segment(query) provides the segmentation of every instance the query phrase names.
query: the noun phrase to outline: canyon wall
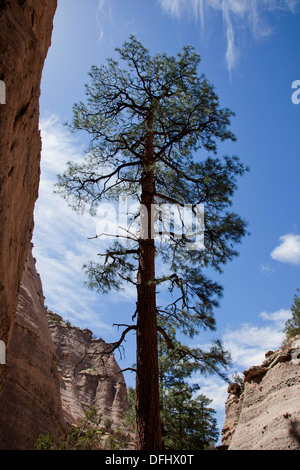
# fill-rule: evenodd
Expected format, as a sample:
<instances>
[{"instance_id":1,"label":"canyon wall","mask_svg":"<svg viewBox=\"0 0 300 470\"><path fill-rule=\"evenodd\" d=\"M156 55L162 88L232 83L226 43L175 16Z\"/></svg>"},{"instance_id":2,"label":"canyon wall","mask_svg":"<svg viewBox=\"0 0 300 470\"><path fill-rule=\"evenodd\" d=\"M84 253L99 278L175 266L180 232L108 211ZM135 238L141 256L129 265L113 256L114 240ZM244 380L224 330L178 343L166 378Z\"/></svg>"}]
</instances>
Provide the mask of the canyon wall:
<instances>
[{"instance_id":1,"label":"canyon wall","mask_svg":"<svg viewBox=\"0 0 300 470\"><path fill-rule=\"evenodd\" d=\"M58 364L48 324L41 281L40 277L36 271L35 262L30 248L20 286L17 308L8 351L6 365L7 375L0 399L0 450L31 450L40 434L51 434L56 443L66 430L60 394L59 378L57 368Z\"/></svg>"},{"instance_id":2,"label":"canyon wall","mask_svg":"<svg viewBox=\"0 0 300 470\"><path fill-rule=\"evenodd\" d=\"M41 139L39 129L39 104L41 76L44 63L51 40L53 25L53 18L56 10L57 0L0 0L0 80L5 83L6 93L6 104L0 104L0 340L4 342L8 349L17 302L17 295L33 230L33 219L34 205L38 196L40 168ZM6 378L7 367L0 364L0 394Z\"/></svg>"},{"instance_id":3,"label":"canyon wall","mask_svg":"<svg viewBox=\"0 0 300 470\"><path fill-rule=\"evenodd\" d=\"M91 405L97 405L104 419L111 419L116 427L121 423L126 409L126 388L123 376L112 354L102 355L108 345L102 340L93 339L92 332L67 325L61 318L45 309L41 280L36 272L34 259L29 249L34 224L33 217L34 207L38 194L40 170L41 139L39 129L39 104L41 76L50 43L57 0L0 0L0 81L5 83L5 104L0 104L0 339L6 345L6 364L0 364L0 449L32 449L38 436L43 433L51 433L56 441L69 424L73 424L84 415L84 410ZM222 446L231 450L287 450L300 449L300 367L298 355L300 337L278 351L267 353L265 362L244 372L244 384L230 384L226 406L226 418L223 429Z\"/></svg>"},{"instance_id":4,"label":"canyon wall","mask_svg":"<svg viewBox=\"0 0 300 470\"><path fill-rule=\"evenodd\" d=\"M289 341L281 348L275 352L271 351L267 352L265 361L260 366L254 366L244 372L244 380L243 384L232 383L228 388L228 397L225 406L226 416L222 433L222 447L231 450L291 450L300 449L300 335Z\"/></svg>"},{"instance_id":5,"label":"canyon wall","mask_svg":"<svg viewBox=\"0 0 300 470\"><path fill-rule=\"evenodd\" d=\"M52 338L58 362L58 368L62 405L66 421L71 424L83 418L86 410L92 406L98 409L102 417L102 423L106 420L110 420L115 428L122 425L124 414L127 409L127 390L123 375L115 359L114 354L110 353L111 347L101 339L94 339L92 332L88 329L81 329L64 322L62 318L52 312L48 312L48 319Z\"/></svg>"},{"instance_id":6,"label":"canyon wall","mask_svg":"<svg viewBox=\"0 0 300 470\"><path fill-rule=\"evenodd\" d=\"M1 349L0 374L0 449L32 450L39 435L51 433L56 442L65 431L67 424L75 424L78 418L83 417L85 408L91 404L97 405L105 418L112 420L116 425L121 423L126 404L126 386L122 375L113 355L107 355L104 362L100 361L99 349L108 347L102 340L94 341L90 332L62 327L63 323L49 326L40 277L37 273L30 245L34 224L33 215L39 187L40 173L41 139L39 128L39 103L42 72L50 43L57 0L0 0L0 83L1 87L0 106L0 342ZM78 359L83 351L94 348L98 359L87 357L72 377L73 362L68 359ZM3 362L3 351L6 356Z\"/></svg>"},{"instance_id":7,"label":"canyon wall","mask_svg":"<svg viewBox=\"0 0 300 470\"><path fill-rule=\"evenodd\" d=\"M101 339L94 339L91 331L74 327L63 321L61 317L46 310L41 279L36 270L35 260L30 247L20 285L18 301L6 362L7 375L0 399L0 450L32 450L40 434L51 434L55 443L65 434L68 425L74 425L83 418L87 409L92 406L96 407L102 416L102 423L109 419L114 428L121 426L127 409L127 390L123 375L112 353L103 354L110 346Z\"/></svg>"}]
</instances>

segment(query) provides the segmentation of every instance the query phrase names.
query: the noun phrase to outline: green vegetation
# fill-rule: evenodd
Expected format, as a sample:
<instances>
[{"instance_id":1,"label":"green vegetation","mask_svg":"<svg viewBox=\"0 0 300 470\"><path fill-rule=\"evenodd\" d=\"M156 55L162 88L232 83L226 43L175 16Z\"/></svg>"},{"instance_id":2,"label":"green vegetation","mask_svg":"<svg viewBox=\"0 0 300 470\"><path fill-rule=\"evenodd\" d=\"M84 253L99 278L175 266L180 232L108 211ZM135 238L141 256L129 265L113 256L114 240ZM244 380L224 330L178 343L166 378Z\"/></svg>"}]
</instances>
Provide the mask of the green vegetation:
<instances>
[{"instance_id":1,"label":"green vegetation","mask_svg":"<svg viewBox=\"0 0 300 470\"><path fill-rule=\"evenodd\" d=\"M291 308L292 314L292 318L288 320L285 324L284 334L285 333L286 334L286 338L288 339L292 338L297 335L300 335L300 299L299 295L295 294L294 297L294 301ZM298 292L300 292L300 289L297 289Z\"/></svg>"},{"instance_id":2,"label":"green vegetation","mask_svg":"<svg viewBox=\"0 0 300 470\"><path fill-rule=\"evenodd\" d=\"M198 348L190 348L179 343L175 338L175 333L169 325L168 332L168 342L166 342L163 335L159 334L159 367L160 389L160 411L162 447L167 450L204 450L213 448L218 438L217 422L214 416L216 412L210 406L211 400L199 393L200 387L196 384L191 384L191 375L199 370L202 374L206 371L212 372L212 366L217 372L220 365L224 367L229 363L230 357L226 351L221 352L218 346L215 351L209 350L206 354ZM128 397L129 409L126 415L126 424L134 433L135 425L135 389L131 387L128 390ZM172 338L172 345L171 349L169 342ZM166 324L163 331L167 330Z\"/></svg>"},{"instance_id":3,"label":"green vegetation","mask_svg":"<svg viewBox=\"0 0 300 470\"><path fill-rule=\"evenodd\" d=\"M78 422L76 426L69 427L66 435L61 437L59 442L55 442L50 434L40 435L35 445L35 450L121 450L126 449L130 443L131 437L126 428L112 430L112 422L108 420L101 424L102 418L95 407L90 407L85 413L85 417Z\"/></svg>"},{"instance_id":4,"label":"green vegetation","mask_svg":"<svg viewBox=\"0 0 300 470\"><path fill-rule=\"evenodd\" d=\"M167 389L161 389L161 422L162 448L168 450L207 450L213 448L218 438L217 422L214 416L215 412L210 406L211 400L201 394L196 396L194 395L199 389L198 385L191 386L183 382ZM125 421L128 427L134 432L135 426L135 389L131 387L128 390L130 407L126 415Z\"/></svg>"},{"instance_id":5,"label":"green vegetation","mask_svg":"<svg viewBox=\"0 0 300 470\"><path fill-rule=\"evenodd\" d=\"M175 386L163 391L161 396L162 406L161 410L162 424L162 436L164 448L170 450L205 450L213 447L218 438L217 422L214 416L215 412L210 406L211 402L208 398L201 394L194 396L195 392L200 388L196 385L190 386L186 383L177 383Z\"/></svg>"},{"instance_id":6,"label":"green vegetation","mask_svg":"<svg viewBox=\"0 0 300 470\"><path fill-rule=\"evenodd\" d=\"M218 373L222 376L220 368L226 368L230 361L230 356L219 344L205 352L199 347L192 348L182 344L176 339L175 329L165 321L163 332L167 331L168 335L165 339L165 333L159 335L159 366L160 388L160 402L163 448L173 450L204 450L214 445L218 437L217 423L214 417L215 411L210 407L211 401L202 394L198 393L200 389L199 385L192 383L191 379L194 373Z\"/></svg>"}]
</instances>

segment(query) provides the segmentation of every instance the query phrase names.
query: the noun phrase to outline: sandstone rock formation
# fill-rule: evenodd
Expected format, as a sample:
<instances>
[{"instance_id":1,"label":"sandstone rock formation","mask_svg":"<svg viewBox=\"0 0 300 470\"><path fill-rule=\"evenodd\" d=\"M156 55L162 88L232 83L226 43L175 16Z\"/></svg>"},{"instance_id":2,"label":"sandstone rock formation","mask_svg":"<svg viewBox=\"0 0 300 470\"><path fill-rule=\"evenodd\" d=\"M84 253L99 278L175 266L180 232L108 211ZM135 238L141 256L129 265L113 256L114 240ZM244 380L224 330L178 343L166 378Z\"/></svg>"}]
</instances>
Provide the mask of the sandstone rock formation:
<instances>
[{"instance_id":1,"label":"sandstone rock formation","mask_svg":"<svg viewBox=\"0 0 300 470\"><path fill-rule=\"evenodd\" d=\"M0 399L0 450L33 450L37 439L42 434L51 434L56 443L65 432L68 425L76 425L79 419L84 418L85 410L94 405L102 415L102 423L109 419L114 427L121 426L127 406L127 391L123 375L112 353L103 355L101 353L108 350L109 345L101 339L94 339L91 331L73 327L65 322L61 317L47 310L44 304L44 298L41 280L36 270L35 261L30 247L21 282L16 314L6 361L7 376Z\"/></svg>"},{"instance_id":2,"label":"sandstone rock formation","mask_svg":"<svg viewBox=\"0 0 300 470\"><path fill-rule=\"evenodd\" d=\"M242 386L238 384L231 384L228 388L228 398L225 406L226 417L222 433L222 445L230 450L291 450L300 449L300 335L289 342L279 350L266 352L266 360L259 366L254 366L244 372L244 382Z\"/></svg>"},{"instance_id":3,"label":"sandstone rock formation","mask_svg":"<svg viewBox=\"0 0 300 470\"><path fill-rule=\"evenodd\" d=\"M127 406L127 391L123 375L112 353L106 354L112 348L101 339L94 339L91 331L87 329L81 329L67 324L60 316L48 311L49 324L58 362L58 366L62 404L67 423L73 424L83 417L86 410L91 406L98 408L102 416L102 422L109 419L114 427L121 426Z\"/></svg>"},{"instance_id":4,"label":"sandstone rock formation","mask_svg":"<svg viewBox=\"0 0 300 470\"><path fill-rule=\"evenodd\" d=\"M65 414L70 422L74 422L87 404L98 400L103 409L103 414L117 422L122 417L122 409L126 388L113 357L108 356L106 366L97 368L93 361L83 363L86 371L79 370L80 378L73 383L74 403L70 402L68 394L64 394L65 400L61 401L59 379L65 392L67 375L58 375L57 361L47 319L40 279L36 272L33 258L29 249L34 223L33 219L34 207L38 194L40 170L41 139L39 129L39 108L40 84L44 63L50 43L57 0L0 0L0 83L5 85L5 100L1 95L0 112L0 328L1 349L5 345L6 364L0 363L0 449L32 449L39 434L50 432L56 440L65 428ZM117 379L109 379L102 388L95 385L108 371L117 374ZM84 338L77 331L81 346L85 351L84 339L91 345L90 334ZM61 359L66 349L55 344ZM66 372L71 365L67 362L61 369ZM29 260L24 270L27 254ZM99 340L97 347L105 344ZM91 392L94 384L96 393Z\"/></svg>"},{"instance_id":5,"label":"sandstone rock formation","mask_svg":"<svg viewBox=\"0 0 300 470\"><path fill-rule=\"evenodd\" d=\"M17 303L17 294L32 234L34 205L38 195L41 142L39 127L39 103L41 75L46 55L50 45L54 14L57 6L57 0L0 0L0 80L5 83L6 93L6 104L0 104L0 267L0 338L9 348L9 340ZM0 369L0 392L5 381L7 368L1 364Z\"/></svg>"},{"instance_id":6,"label":"sandstone rock formation","mask_svg":"<svg viewBox=\"0 0 300 470\"><path fill-rule=\"evenodd\" d=\"M0 450L31 450L40 434L51 433L56 442L66 429L62 408L56 357L48 324L41 281L35 267L35 261L32 256L31 250L29 250L26 266L22 276L17 309L7 356L7 376L0 399Z\"/></svg>"}]
</instances>

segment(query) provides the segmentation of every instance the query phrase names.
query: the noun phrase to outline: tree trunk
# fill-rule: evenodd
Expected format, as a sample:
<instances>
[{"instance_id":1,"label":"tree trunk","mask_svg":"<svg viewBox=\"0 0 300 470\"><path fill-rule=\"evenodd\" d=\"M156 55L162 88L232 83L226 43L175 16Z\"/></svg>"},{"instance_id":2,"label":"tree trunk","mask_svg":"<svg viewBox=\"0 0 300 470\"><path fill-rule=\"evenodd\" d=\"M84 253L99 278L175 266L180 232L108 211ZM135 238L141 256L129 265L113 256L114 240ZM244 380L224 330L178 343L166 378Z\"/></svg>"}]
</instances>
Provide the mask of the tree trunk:
<instances>
[{"instance_id":1,"label":"tree trunk","mask_svg":"<svg viewBox=\"0 0 300 470\"><path fill-rule=\"evenodd\" d=\"M159 450L161 446L161 437L159 395L158 345L157 332L156 289L154 281L155 275L155 246L152 234L152 219L151 208L154 203L154 181L153 166L154 162L153 145L153 139L151 129L151 116L148 121L148 134L146 144L144 160L144 168L141 180L141 204L145 211L141 220L141 237L139 247L139 263L137 297L137 338L136 391L136 441L135 445L137 450Z\"/></svg>"}]
</instances>

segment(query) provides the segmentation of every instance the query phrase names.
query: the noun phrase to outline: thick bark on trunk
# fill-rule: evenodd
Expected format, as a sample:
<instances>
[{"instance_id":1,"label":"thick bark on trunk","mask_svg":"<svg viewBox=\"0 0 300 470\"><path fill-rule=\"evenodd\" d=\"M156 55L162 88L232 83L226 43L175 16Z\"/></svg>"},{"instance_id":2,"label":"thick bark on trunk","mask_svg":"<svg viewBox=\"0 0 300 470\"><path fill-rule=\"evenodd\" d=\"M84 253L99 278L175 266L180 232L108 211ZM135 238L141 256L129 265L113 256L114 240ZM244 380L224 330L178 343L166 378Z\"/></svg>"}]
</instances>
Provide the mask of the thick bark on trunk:
<instances>
[{"instance_id":1,"label":"thick bark on trunk","mask_svg":"<svg viewBox=\"0 0 300 470\"><path fill-rule=\"evenodd\" d=\"M139 248L139 264L137 298L137 346L136 401L136 450L159 450L161 446L161 438L159 394L158 348L157 335L156 288L154 283L155 273L155 245L152 236L152 222L151 208L154 201L154 186L153 163L154 163L152 134L150 130L147 140L144 164L144 169L141 181L142 192L141 197L141 204L145 211L141 221L141 229L142 235ZM148 122L148 129L151 129L151 122Z\"/></svg>"}]
</instances>

